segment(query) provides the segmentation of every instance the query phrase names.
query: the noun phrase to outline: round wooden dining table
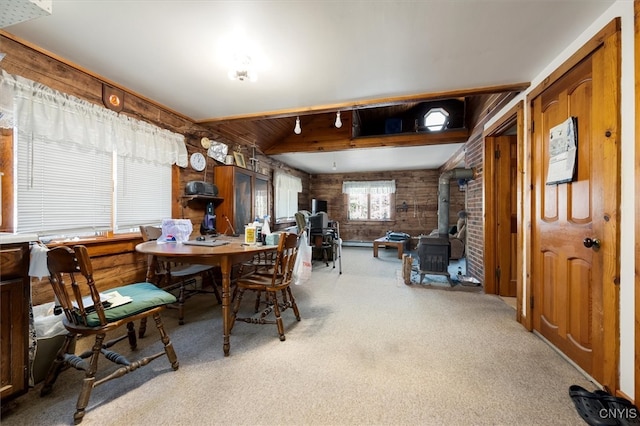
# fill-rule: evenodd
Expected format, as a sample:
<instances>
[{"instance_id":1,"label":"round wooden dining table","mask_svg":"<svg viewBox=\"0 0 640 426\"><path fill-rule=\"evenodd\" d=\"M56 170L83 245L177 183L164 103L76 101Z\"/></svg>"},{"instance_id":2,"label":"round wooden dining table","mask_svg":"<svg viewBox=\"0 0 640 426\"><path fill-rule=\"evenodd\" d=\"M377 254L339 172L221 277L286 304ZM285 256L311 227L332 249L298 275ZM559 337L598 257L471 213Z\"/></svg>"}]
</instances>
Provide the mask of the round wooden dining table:
<instances>
[{"instance_id":1,"label":"round wooden dining table","mask_svg":"<svg viewBox=\"0 0 640 426\"><path fill-rule=\"evenodd\" d=\"M196 245L191 245L183 243L150 241L141 243L136 246L136 251L150 256L147 271L147 282L154 282L155 262L160 260L196 264L204 264L221 267L222 290L223 346L224 355L228 357L230 350L231 298L230 294L231 280L231 272L234 265L244 262L263 252L276 251L277 245L245 245L243 237L223 237L208 238L207 241L222 241L226 244L216 246Z\"/></svg>"}]
</instances>

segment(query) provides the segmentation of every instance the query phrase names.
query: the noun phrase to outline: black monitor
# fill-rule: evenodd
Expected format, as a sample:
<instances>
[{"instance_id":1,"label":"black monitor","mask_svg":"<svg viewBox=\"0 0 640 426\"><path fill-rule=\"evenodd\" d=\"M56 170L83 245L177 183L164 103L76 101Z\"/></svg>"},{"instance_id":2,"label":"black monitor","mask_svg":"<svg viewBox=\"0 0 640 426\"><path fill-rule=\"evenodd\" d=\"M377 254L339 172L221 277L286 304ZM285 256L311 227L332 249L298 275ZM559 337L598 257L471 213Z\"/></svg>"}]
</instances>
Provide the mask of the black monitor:
<instances>
[{"instance_id":1,"label":"black monitor","mask_svg":"<svg viewBox=\"0 0 640 426\"><path fill-rule=\"evenodd\" d=\"M328 229L328 216L326 212L320 212L316 214L310 215L308 219L310 228L310 235L322 234L327 227Z\"/></svg>"},{"instance_id":2,"label":"black monitor","mask_svg":"<svg viewBox=\"0 0 640 426\"><path fill-rule=\"evenodd\" d=\"M312 199L311 206L312 214L315 214L319 212L323 212L328 213L327 206L327 201L325 200Z\"/></svg>"}]
</instances>

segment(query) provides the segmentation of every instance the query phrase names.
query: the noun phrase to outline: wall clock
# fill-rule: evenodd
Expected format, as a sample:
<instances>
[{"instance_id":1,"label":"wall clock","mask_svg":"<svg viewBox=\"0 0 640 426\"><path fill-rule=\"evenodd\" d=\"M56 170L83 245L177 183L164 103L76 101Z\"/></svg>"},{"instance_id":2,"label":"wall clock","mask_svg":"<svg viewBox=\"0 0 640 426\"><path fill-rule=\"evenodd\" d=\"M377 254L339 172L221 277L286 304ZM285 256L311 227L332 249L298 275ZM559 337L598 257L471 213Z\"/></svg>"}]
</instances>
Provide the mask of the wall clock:
<instances>
[{"instance_id":1,"label":"wall clock","mask_svg":"<svg viewBox=\"0 0 640 426\"><path fill-rule=\"evenodd\" d=\"M228 150L228 146L222 142L211 141L211 144L208 150L207 155L212 158L222 163L225 163Z\"/></svg>"},{"instance_id":2,"label":"wall clock","mask_svg":"<svg viewBox=\"0 0 640 426\"><path fill-rule=\"evenodd\" d=\"M202 153L198 152L194 153L190 156L190 163L192 168L197 171L202 171L205 169L206 165L206 159Z\"/></svg>"}]
</instances>

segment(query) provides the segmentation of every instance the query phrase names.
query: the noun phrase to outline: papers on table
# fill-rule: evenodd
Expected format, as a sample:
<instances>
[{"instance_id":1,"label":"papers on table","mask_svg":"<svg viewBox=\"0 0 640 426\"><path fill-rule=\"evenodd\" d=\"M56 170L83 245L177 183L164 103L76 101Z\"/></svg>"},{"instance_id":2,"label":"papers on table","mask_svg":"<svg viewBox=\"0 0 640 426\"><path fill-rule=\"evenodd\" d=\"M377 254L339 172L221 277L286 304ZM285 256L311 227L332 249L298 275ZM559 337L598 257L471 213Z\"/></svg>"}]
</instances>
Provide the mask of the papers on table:
<instances>
[{"instance_id":1,"label":"papers on table","mask_svg":"<svg viewBox=\"0 0 640 426\"><path fill-rule=\"evenodd\" d=\"M128 296L123 296L117 291L108 292L100 293L100 299L105 309L112 308L126 304L132 302L132 298ZM87 296L82 298L82 302L84 306L86 311L91 312L95 310L91 296ZM78 308L77 302L73 302L74 307Z\"/></svg>"},{"instance_id":2,"label":"papers on table","mask_svg":"<svg viewBox=\"0 0 640 426\"><path fill-rule=\"evenodd\" d=\"M229 244L229 241L219 240L190 240L183 242L183 244L188 245L194 245L201 246L214 247Z\"/></svg>"}]
</instances>

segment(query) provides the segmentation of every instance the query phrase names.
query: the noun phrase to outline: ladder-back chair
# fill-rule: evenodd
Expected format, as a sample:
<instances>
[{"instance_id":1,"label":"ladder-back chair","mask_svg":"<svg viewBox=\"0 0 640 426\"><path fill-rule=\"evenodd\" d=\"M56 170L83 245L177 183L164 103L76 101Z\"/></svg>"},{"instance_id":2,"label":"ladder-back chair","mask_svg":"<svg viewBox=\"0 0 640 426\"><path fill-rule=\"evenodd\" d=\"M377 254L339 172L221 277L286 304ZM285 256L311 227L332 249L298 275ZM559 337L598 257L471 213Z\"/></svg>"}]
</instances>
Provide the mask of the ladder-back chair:
<instances>
[{"instance_id":1,"label":"ladder-back chair","mask_svg":"<svg viewBox=\"0 0 640 426\"><path fill-rule=\"evenodd\" d=\"M275 262L271 274L265 274L257 273L252 275L240 277L236 282L237 292L233 309L231 329L236 321L240 321L253 324L276 324L281 342L285 340L284 328L281 313L289 308L293 310L296 320L300 321L300 314L293 295L291 289L293 271L298 251L298 236L294 233L281 233L279 240ZM265 308L251 317L237 317L241 305L243 296L246 290L255 291L266 294ZM276 315L274 321L267 318L272 312Z\"/></svg>"},{"instance_id":2,"label":"ladder-back chair","mask_svg":"<svg viewBox=\"0 0 640 426\"><path fill-rule=\"evenodd\" d=\"M78 245L72 249L63 245L52 249L46 254L51 284L64 313L63 324L68 333L63 344L50 368L41 391L41 396L49 395L56 380L63 369L69 366L85 372L80 394L78 398L74 418L76 425L82 421L93 388L124 375L148 364L155 359L166 355L174 371L180 366L172 344L162 322L160 314L167 304L176 302L176 297L150 283L143 282L118 287L99 293L93 277L93 269L86 246ZM134 321L153 317L163 345L162 351L131 362L123 355L109 349L119 341L128 338L131 351L137 348ZM91 349L77 356L71 348L76 336L95 336L95 341ZM119 368L103 377L97 377L99 359L101 355L107 360L119 365ZM105 342L106 334L126 325L126 333ZM112 298L102 301L106 295L118 292L120 305Z\"/></svg>"},{"instance_id":3,"label":"ladder-back chair","mask_svg":"<svg viewBox=\"0 0 640 426\"><path fill-rule=\"evenodd\" d=\"M178 288L178 320L180 325L184 324L184 304L187 299L195 294L204 293L213 293L218 303L222 303L221 296L214 277L214 272L217 267L209 265L176 263L176 262L161 261L150 254L147 259L150 264L155 266L156 285L168 291ZM160 228L153 226L140 226L140 229L143 241L152 241L156 240L161 236L162 232ZM193 286L189 287L189 281L195 283L194 277L201 276L202 280L200 288ZM204 289L207 282L211 285L212 290L210 291Z\"/></svg>"}]
</instances>

